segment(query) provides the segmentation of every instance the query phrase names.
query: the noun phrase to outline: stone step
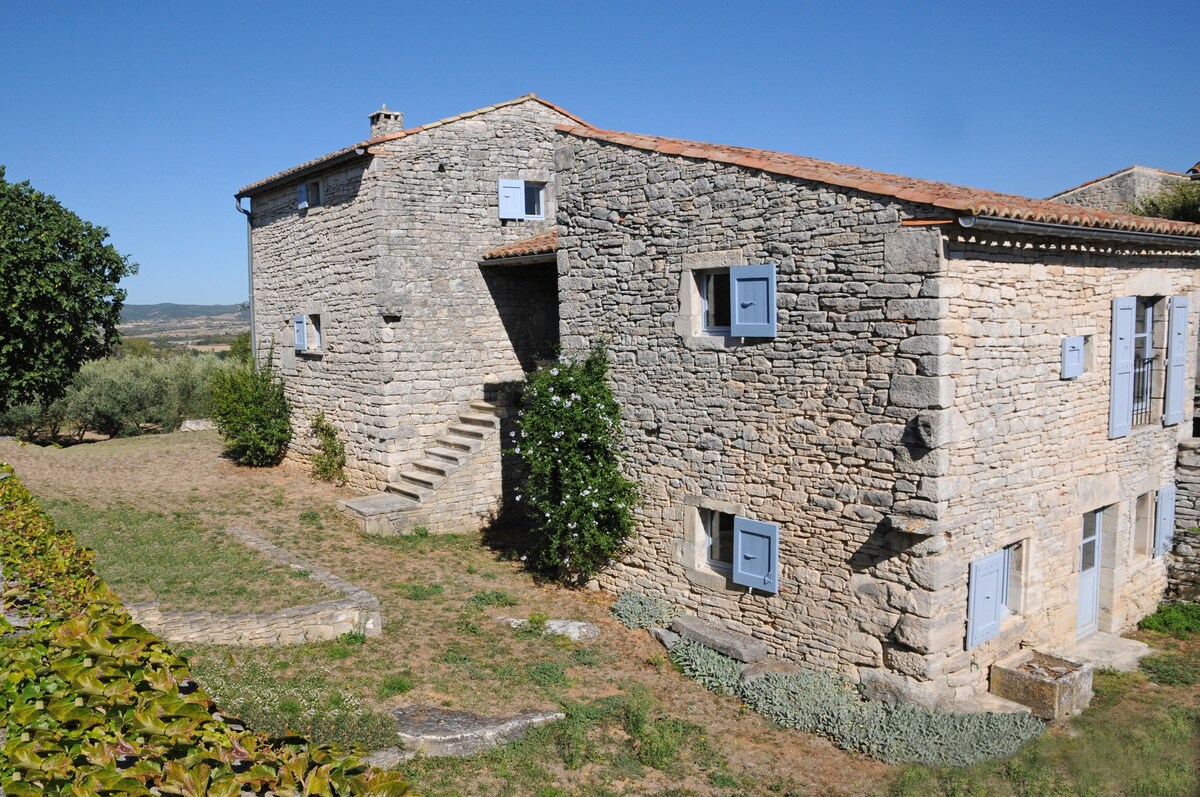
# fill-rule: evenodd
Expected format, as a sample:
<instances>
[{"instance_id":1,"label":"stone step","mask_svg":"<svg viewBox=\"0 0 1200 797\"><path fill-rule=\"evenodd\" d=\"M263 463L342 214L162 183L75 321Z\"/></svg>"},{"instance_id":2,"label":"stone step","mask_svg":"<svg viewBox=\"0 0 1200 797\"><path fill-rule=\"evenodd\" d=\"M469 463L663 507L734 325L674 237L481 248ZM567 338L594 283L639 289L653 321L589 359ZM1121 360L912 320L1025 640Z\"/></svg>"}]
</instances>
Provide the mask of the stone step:
<instances>
[{"instance_id":1,"label":"stone step","mask_svg":"<svg viewBox=\"0 0 1200 797\"><path fill-rule=\"evenodd\" d=\"M483 446L483 440L480 438L462 436L455 434L449 434L436 439L436 443L443 447L466 453L474 453L480 451Z\"/></svg>"},{"instance_id":2,"label":"stone step","mask_svg":"<svg viewBox=\"0 0 1200 797\"><path fill-rule=\"evenodd\" d=\"M481 426L491 429L495 429L499 428L500 420L498 416L489 413L471 412L459 414L459 420L467 424Z\"/></svg>"},{"instance_id":3,"label":"stone step","mask_svg":"<svg viewBox=\"0 0 1200 797\"><path fill-rule=\"evenodd\" d=\"M444 476L428 471L418 469L414 467L403 471L399 475L399 480L409 483L417 487L423 487L431 490L435 490L446 480Z\"/></svg>"},{"instance_id":4,"label":"stone step","mask_svg":"<svg viewBox=\"0 0 1200 797\"><path fill-rule=\"evenodd\" d=\"M459 423L461 424L452 424L447 428L450 435L477 439L482 440L487 434L487 429L479 425Z\"/></svg>"},{"instance_id":5,"label":"stone step","mask_svg":"<svg viewBox=\"0 0 1200 797\"><path fill-rule=\"evenodd\" d=\"M336 505L337 510L364 518L377 516L416 508L420 505L415 501L400 495L389 493L382 493L374 495L338 501Z\"/></svg>"},{"instance_id":6,"label":"stone step","mask_svg":"<svg viewBox=\"0 0 1200 797\"><path fill-rule=\"evenodd\" d=\"M461 466L467 462L470 457L468 451L442 446L435 446L426 450L426 461L433 459L445 462L453 466Z\"/></svg>"},{"instance_id":7,"label":"stone step","mask_svg":"<svg viewBox=\"0 0 1200 797\"><path fill-rule=\"evenodd\" d=\"M470 401L470 406L472 410L483 413L489 413L501 418L507 417L509 413L508 409L501 405L495 403L482 400Z\"/></svg>"},{"instance_id":8,"label":"stone step","mask_svg":"<svg viewBox=\"0 0 1200 797\"><path fill-rule=\"evenodd\" d=\"M435 490L415 484L404 479L390 482L386 486L387 491L410 499L418 504L422 504L434 496Z\"/></svg>"},{"instance_id":9,"label":"stone step","mask_svg":"<svg viewBox=\"0 0 1200 797\"><path fill-rule=\"evenodd\" d=\"M716 622L704 620L694 616L687 616L674 619L670 629L684 638L704 645L742 662L750 663L765 658L769 652L768 646L765 642L731 630Z\"/></svg>"},{"instance_id":10,"label":"stone step","mask_svg":"<svg viewBox=\"0 0 1200 797\"><path fill-rule=\"evenodd\" d=\"M437 475L444 479L450 475L458 469L461 463L456 459L452 461L444 458L433 458L428 456L413 463L413 465L416 469ZM427 455L431 452L427 451Z\"/></svg>"}]
</instances>

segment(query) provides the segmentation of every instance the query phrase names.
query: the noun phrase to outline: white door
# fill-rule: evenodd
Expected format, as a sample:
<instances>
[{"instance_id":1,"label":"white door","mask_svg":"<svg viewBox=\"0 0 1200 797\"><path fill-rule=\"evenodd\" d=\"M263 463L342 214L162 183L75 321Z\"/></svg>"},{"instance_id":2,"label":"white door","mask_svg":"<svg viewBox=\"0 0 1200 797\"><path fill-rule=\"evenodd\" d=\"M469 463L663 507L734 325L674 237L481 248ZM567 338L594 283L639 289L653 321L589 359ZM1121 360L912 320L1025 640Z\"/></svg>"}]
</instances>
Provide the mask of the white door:
<instances>
[{"instance_id":1,"label":"white door","mask_svg":"<svg viewBox=\"0 0 1200 797\"><path fill-rule=\"evenodd\" d=\"M1102 521L1103 515L1101 510L1085 514L1082 538L1080 547L1077 633L1080 638L1097 631L1099 601L1099 570Z\"/></svg>"}]
</instances>

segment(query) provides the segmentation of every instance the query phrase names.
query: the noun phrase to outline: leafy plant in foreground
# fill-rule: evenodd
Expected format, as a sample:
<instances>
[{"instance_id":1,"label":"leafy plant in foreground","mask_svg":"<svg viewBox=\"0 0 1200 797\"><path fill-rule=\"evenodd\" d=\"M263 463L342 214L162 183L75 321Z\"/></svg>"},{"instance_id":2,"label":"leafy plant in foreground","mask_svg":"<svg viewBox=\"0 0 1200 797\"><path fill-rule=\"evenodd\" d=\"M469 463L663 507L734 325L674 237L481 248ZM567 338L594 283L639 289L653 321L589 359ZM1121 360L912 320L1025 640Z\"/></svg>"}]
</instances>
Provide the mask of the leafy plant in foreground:
<instances>
[{"instance_id":1,"label":"leafy plant in foreground","mask_svg":"<svg viewBox=\"0 0 1200 797\"><path fill-rule=\"evenodd\" d=\"M241 365L217 373L213 386L213 419L225 443L225 454L239 464L257 467L273 466L282 460L292 435L290 416L291 410L282 381L273 365L273 357L269 357L260 367Z\"/></svg>"},{"instance_id":2,"label":"leafy plant in foreground","mask_svg":"<svg viewBox=\"0 0 1200 797\"><path fill-rule=\"evenodd\" d=\"M319 411L311 419L312 432L317 439L317 449L312 458L313 475L319 479L341 484L345 481L344 467L346 462L345 444L339 439L337 430L327 419L324 413Z\"/></svg>"},{"instance_id":3,"label":"leafy plant in foreground","mask_svg":"<svg viewBox=\"0 0 1200 797\"><path fill-rule=\"evenodd\" d=\"M1142 619L1138 624L1141 629L1172 635L1180 639L1186 639L1200 631L1200 604L1183 601L1169 601L1162 603L1155 612Z\"/></svg>"}]
</instances>

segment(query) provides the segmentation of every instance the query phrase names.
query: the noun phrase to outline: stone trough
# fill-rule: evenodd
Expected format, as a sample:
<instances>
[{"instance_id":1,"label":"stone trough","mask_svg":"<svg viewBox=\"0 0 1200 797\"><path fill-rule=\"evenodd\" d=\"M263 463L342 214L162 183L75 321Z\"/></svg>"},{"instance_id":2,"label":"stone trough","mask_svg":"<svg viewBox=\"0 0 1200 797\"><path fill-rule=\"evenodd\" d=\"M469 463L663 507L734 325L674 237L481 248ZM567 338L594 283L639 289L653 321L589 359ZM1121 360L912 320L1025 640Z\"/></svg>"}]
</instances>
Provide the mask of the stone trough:
<instances>
[{"instance_id":1,"label":"stone trough","mask_svg":"<svg viewBox=\"0 0 1200 797\"><path fill-rule=\"evenodd\" d=\"M992 665L990 672L990 693L1029 707L1034 716L1048 720L1064 719L1080 712L1088 705L1092 697L1093 666L1033 650L1025 650L1007 659Z\"/></svg>"}]
</instances>

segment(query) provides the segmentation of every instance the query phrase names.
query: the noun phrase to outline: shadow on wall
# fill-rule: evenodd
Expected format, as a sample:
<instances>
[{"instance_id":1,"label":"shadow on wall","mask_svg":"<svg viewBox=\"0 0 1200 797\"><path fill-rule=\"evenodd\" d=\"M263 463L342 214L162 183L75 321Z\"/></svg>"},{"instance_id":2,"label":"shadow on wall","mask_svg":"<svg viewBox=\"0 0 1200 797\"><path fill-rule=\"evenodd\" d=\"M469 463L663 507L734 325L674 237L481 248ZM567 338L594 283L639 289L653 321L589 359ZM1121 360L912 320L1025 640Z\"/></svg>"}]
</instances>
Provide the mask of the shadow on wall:
<instances>
[{"instance_id":1,"label":"shadow on wall","mask_svg":"<svg viewBox=\"0 0 1200 797\"><path fill-rule=\"evenodd\" d=\"M509 383L503 385L485 386L487 400L509 408L511 414L501 419L500 426L502 444L501 461L501 499L497 512L482 529L483 542L497 552L515 558L527 553L530 525L530 521L525 504L516 500L523 490L528 472L524 462L514 450L520 433L518 426L516 411L515 391L519 386Z\"/></svg>"},{"instance_id":2,"label":"shadow on wall","mask_svg":"<svg viewBox=\"0 0 1200 797\"><path fill-rule=\"evenodd\" d=\"M559 309L557 285L557 266L551 263L516 266L487 266L480 269L501 321L522 369L528 372L535 370L540 362L555 357L559 342Z\"/></svg>"}]
</instances>

